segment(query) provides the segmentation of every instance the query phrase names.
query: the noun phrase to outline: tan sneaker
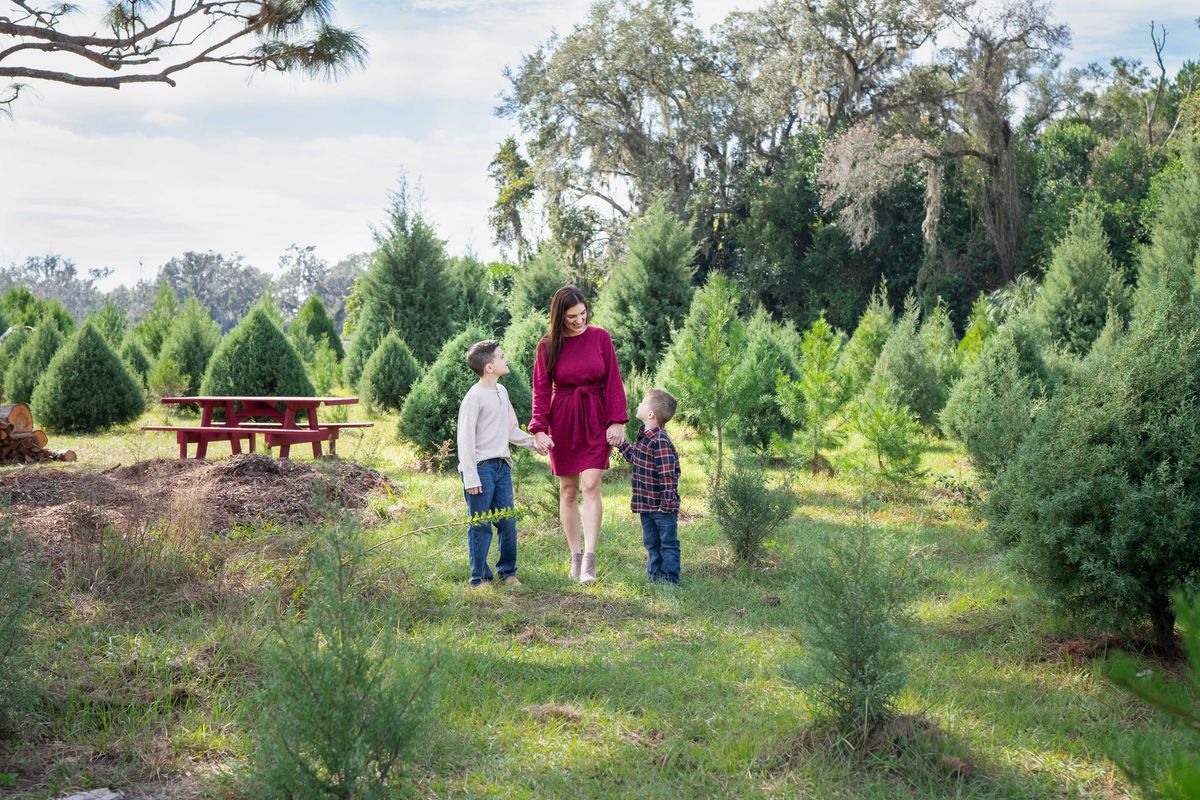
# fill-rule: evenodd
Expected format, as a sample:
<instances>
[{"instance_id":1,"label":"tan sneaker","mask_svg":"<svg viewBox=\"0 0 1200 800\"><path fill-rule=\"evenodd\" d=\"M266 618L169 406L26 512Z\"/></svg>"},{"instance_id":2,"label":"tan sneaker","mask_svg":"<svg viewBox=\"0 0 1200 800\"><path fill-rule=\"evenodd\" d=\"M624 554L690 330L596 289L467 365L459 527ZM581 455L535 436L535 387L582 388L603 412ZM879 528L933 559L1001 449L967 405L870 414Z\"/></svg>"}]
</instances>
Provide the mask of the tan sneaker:
<instances>
[{"instance_id":1,"label":"tan sneaker","mask_svg":"<svg viewBox=\"0 0 1200 800\"><path fill-rule=\"evenodd\" d=\"M504 579L504 583L511 586L518 586L522 585L521 581L517 577L516 575L510 575Z\"/></svg>"},{"instance_id":2,"label":"tan sneaker","mask_svg":"<svg viewBox=\"0 0 1200 800\"><path fill-rule=\"evenodd\" d=\"M580 579L580 575L583 556L583 552L571 553L571 564L569 574L570 580L577 581Z\"/></svg>"},{"instance_id":3,"label":"tan sneaker","mask_svg":"<svg viewBox=\"0 0 1200 800\"><path fill-rule=\"evenodd\" d=\"M581 573L579 578L579 582L584 584L596 582L596 556L594 552L592 553L585 553L582 560Z\"/></svg>"}]
</instances>

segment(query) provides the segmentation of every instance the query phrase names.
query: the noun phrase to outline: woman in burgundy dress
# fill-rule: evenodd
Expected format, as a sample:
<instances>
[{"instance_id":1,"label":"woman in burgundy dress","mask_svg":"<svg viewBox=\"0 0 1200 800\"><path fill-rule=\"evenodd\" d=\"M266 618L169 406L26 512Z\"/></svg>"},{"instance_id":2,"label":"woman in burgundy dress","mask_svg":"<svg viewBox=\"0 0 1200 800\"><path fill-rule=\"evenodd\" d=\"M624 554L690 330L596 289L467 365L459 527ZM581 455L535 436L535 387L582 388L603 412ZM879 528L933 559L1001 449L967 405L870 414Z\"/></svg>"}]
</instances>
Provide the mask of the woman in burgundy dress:
<instances>
[{"instance_id":1,"label":"woman in burgundy dress","mask_svg":"<svg viewBox=\"0 0 1200 800\"><path fill-rule=\"evenodd\" d=\"M582 293L571 285L557 291L551 301L549 329L538 345L533 373L533 411L528 428L540 450L550 447L551 470L560 481L560 518L571 552L571 578L587 584L596 580L595 551L602 518L601 479L609 464L610 447L621 440L627 416L625 393L610 334L601 328L588 325L589 307ZM580 490L583 495L582 515L577 504Z\"/></svg>"}]
</instances>

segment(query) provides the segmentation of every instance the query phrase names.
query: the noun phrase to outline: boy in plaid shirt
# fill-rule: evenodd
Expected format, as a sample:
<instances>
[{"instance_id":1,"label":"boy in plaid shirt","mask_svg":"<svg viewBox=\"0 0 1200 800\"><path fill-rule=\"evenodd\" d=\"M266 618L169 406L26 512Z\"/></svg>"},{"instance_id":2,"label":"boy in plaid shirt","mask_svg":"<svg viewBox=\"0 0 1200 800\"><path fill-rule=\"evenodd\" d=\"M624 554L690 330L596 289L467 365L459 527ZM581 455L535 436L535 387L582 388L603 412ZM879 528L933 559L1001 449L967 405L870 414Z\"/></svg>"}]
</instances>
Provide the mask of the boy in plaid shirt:
<instances>
[{"instance_id":1,"label":"boy in plaid shirt","mask_svg":"<svg viewBox=\"0 0 1200 800\"><path fill-rule=\"evenodd\" d=\"M647 569L651 581L668 581L677 585L680 580L680 548L677 530L679 504L678 484L680 473L680 465L676 449L663 426L673 417L677 403L673 396L661 389L650 389L637 407L636 417L645 424L633 444L623 440L619 445L620 452L632 465L632 511L640 514L643 531L643 539L648 555Z\"/></svg>"}]
</instances>

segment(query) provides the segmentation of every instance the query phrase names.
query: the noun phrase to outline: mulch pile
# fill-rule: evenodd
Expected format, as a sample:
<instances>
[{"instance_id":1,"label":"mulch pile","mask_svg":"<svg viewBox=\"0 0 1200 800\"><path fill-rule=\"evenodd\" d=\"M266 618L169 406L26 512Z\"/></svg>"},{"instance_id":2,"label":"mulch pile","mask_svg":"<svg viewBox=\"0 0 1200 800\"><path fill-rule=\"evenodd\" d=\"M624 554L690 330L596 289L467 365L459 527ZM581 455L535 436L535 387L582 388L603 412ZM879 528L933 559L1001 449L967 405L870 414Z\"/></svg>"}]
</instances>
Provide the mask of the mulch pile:
<instances>
[{"instance_id":1,"label":"mulch pile","mask_svg":"<svg viewBox=\"0 0 1200 800\"><path fill-rule=\"evenodd\" d=\"M365 506L368 495L389 485L388 479L373 469L342 461L317 464L276 459L260 454L243 454L219 461L152 459L97 472L80 469L30 468L0 474L0 499L9 505L4 511L19 529L35 536L53 537L83 517L127 531L133 526L151 527L164 520L199 533L222 534L236 525L270 522L289 525L320 520L333 507L354 511Z\"/></svg>"}]
</instances>

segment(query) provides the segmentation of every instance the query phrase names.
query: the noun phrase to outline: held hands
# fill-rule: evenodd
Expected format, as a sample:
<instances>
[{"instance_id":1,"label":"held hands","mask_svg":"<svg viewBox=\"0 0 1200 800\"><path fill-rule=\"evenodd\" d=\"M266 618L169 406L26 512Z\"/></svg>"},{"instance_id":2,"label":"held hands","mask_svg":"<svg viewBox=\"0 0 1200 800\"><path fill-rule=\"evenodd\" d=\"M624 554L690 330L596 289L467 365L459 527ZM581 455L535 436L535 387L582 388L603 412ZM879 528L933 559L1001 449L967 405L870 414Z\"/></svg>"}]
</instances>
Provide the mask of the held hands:
<instances>
[{"instance_id":1,"label":"held hands","mask_svg":"<svg viewBox=\"0 0 1200 800\"><path fill-rule=\"evenodd\" d=\"M534 441L534 450L540 455L547 455L549 451L554 445L553 441L549 435L543 432L538 432L533 435Z\"/></svg>"},{"instance_id":2,"label":"held hands","mask_svg":"<svg viewBox=\"0 0 1200 800\"><path fill-rule=\"evenodd\" d=\"M611 446L618 446L626 440L623 423L614 423L608 427L606 434L607 443Z\"/></svg>"},{"instance_id":3,"label":"held hands","mask_svg":"<svg viewBox=\"0 0 1200 800\"><path fill-rule=\"evenodd\" d=\"M482 486L473 486L475 487L470 487L466 489L467 493L473 495L480 494L482 490Z\"/></svg>"}]
</instances>

